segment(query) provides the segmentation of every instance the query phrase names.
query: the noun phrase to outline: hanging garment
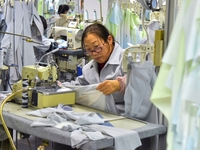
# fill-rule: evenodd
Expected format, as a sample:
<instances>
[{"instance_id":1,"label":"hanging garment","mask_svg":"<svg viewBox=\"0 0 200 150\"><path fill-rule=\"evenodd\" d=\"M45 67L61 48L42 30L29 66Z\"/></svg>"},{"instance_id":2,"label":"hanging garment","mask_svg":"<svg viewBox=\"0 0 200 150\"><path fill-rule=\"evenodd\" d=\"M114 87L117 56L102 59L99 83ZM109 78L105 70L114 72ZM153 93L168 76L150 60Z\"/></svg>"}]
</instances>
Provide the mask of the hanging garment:
<instances>
[{"instance_id":1,"label":"hanging garment","mask_svg":"<svg viewBox=\"0 0 200 150\"><path fill-rule=\"evenodd\" d=\"M153 88L156 76L154 71L154 67L152 62L146 61L141 63L129 61L131 62L128 65L127 84L125 95L124 100L125 98L125 115L128 117L132 118L136 118L144 120L148 120L147 119L152 110L152 104L150 100L151 93ZM155 114L153 114L154 116L155 118ZM154 123L151 121L150 121L150 122Z\"/></svg>"},{"instance_id":2,"label":"hanging garment","mask_svg":"<svg viewBox=\"0 0 200 150\"><path fill-rule=\"evenodd\" d=\"M1 10L1 24L3 25L4 20L5 22L6 26L7 24L6 32L13 32L13 8L11 7L10 6L8 2L5 2L2 9ZM2 37L5 34L1 34L1 38L2 38L1 43L1 47L4 48L8 48L10 46L10 42L13 40L11 35L7 34L6 33L4 37Z\"/></svg>"},{"instance_id":3,"label":"hanging garment","mask_svg":"<svg viewBox=\"0 0 200 150\"><path fill-rule=\"evenodd\" d=\"M43 4L44 0L39 0L38 3L37 7L38 9L38 13L39 15L43 15Z\"/></svg>"},{"instance_id":4,"label":"hanging garment","mask_svg":"<svg viewBox=\"0 0 200 150\"><path fill-rule=\"evenodd\" d=\"M130 31L131 21L130 23L131 19L131 15L132 11L131 13L130 9L126 9L125 12L124 26L125 24L124 29L123 37L124 35L123 42L123 48L127 48L128 46L127 42L128 43L131 43L130 35Z\"/></svg>"},{"instance_id":5,"label":"hanging garment","mask_svg":"<svg viewBox=\"0 0 200 150\"><path fill-rule=\"evenodd\" d=\"M140 20L138 15L132 12L131 11L130 24L130 43L134 45L135 45L139 44L141 37L139 30L139 25L141 24L141 20Z\"/></svg>"},{"instance_id":6,"label":"hanging garment","mask_svg":"<svg viewBox=\"0 0 200 150\"><path fill-rule=\"evenodd\" d=\"M0 31L5 32L7 27L5 19L5 15L6 9L5 5L4 5L0 7ZM2 32L0 35L0 42L1 42L4 36L4 35Z\"/></svg>"},{"instance_id":7,"label":"hanging garment","mask_svg":"<svg viewBox=\"0 0 200 150\"><path fill-rule=\"evenodd\" d=\"M0 31L5 32L7 27L6 23L4 19L3 18L0 22ZM2 32L0 35L0 42L1 42L4 36L4 34Z\"/></svg>"},{"instance_id":8,"label":"hanging garment","mask_svg":"<svg viewBox=\"0 0 200 150\"><path fill-rule=\"evenodd\" d=\"M33 3L31 1L28 5L29 10L29 14L30 12L31 14L29 21L30 19L31 29L31 36L33 40L39 43L41 43L41 45L33 43L34 51L35 56L36 56L34 61L38 61L41 57L42 56L44 55L47 50L49 50L51 44L51 40L50 40L45 37L44 36L44 29L43 24L41 20Z\"/></svg>"},{"instance_id":9,"label":"hanging garment","mask_svg":"<svg viewBox=\"0 0 200 150\"><path fill-rule=\"evenodd\" d=\"M160 29L160 25L159 21L155 20L151 20L149 24L147 26L147 31L149 38L149 44L154 44L155 36L155 31ZM140 44L147 44L147 37L143 38L140 42Z\"/></svg>"},{"instance_id":10,"label":"hanging garment","mask_svg":"<svg viewBox=\"0 0 200 150\"><path fill-rule=\"evenodd\" d=\"M116 41L120 44L122 48L127 48L128 46L127 42L128 43L134 44L139 44L139 42L141 38L141 34L139 31L139 25L141 21L140 21L139 17L128 8L125 6L121 5L121 8L119 5L118 1L115 2L109 5L110 7L108 11L108 14L106 18L106 21L105 25L108 29L113 35L114 36Z\"/></svg>"},{"instance_id":11,"label":"hanging garment","mask_svg":"<svg viewBox=\"0 0 200 150\"><path fill-rule=\"evenodd\" d=\"M41 42L42 40L42 35L44 34L44 30L42 22L38 14L33 2L29 2L31 3L28 3L29 16L30 26L31 24L31 29L32 39L38 42Z\"/></svg>"},{"instance_id":12,"label":"hanging garment","mask_svg":"<svg viewBox=\"0 0 200 150\"><path fill-rule=\"evenodd\" d=\"M15 36L15 46L14 44L15 48L14 50L15 52L15 56L16 64L18 65L17 69L21 77L22 75L22 68L24 64L23 60L24 52L23 42L22 37L18 36ZM24 34L23 29L24 25L23 27L24 14L25 15L22 8L21 3L18 1L15 2L15 6L14 8L16 13L14 13L14 18L16 18L14 24L15 22L15 33L18 34L22 35ZM20 79L16 76L15 75L14 80ZM29 59L30 63L31 61L31 56Z\"/></svg>"},{"instance_id":13,"label":"hanging garment","mask_svg":"<svg viewBox=\"0 0 200 150\"><path fill-rule=\"evenodd\" d=\"M25 66L30 65L34 65L35 63L35 58L33 46L33 43L31 43L24 41L23 44L23 59L24 63L23 65ZM31 32L29 18L28 12L29 13L28 7L26 3L27 2L22 1L24 2L21 3L23 12L24 12L23 25L24 29L23 27L23 34L27 36L31 37Z\"/></svg>"},{"instance_id":14,"label":"hanging garment","mask_svg":"<svg viewBox=\"0 0 200 150\"><path fill-rule=\"evenodd\" d=\"M14 17L14 8L10 6L9 2L6 1L4 5L5 10L4 14L5 12L5 21L7 26L6 31L6 32L15 33L14 30L15 30L14 25L14 21L13 23ZM14 49L15 47L13 41L14 41L14 37L13 35L5 34L1 42L1 46L4 51L7 52L7 49L11 46L13 49L13 56L11 56L11 62L12 64L16 64L15 50ZM19 74L18 72L18 68L11 67L10 70L10 77L11 81L14 80L18 79L21 77L17 75Z\"/></svg>"},{"instance_id":15,"label":"hanging garment","mask_svg":"<svg viewBox=\"0 0 200 150\"><path fill-rule=\"evenodd\" d=\"M116 1L114 5L113 11L111 12L110 17L110 21L114 24L118 26L123 19L123 18L120 6L119 5L118 1Z\"/></svg>"},{"instance_id":16,"label":"hanging garment","mask_svg":"<svg viewBox=\"0 0 200 150\"><path fill-rule=\"evenodd\" d=\"M34 44L36 43L33 44L35 56L36 57L36 61L39 61L42 56L46 54L45 53L50 49L51 44L51 40L47 38L46 38L43 34L42 39L40 46L39 44Z\"/></svg>"},{"instance_id":17,"label":"hanging garment","mask_svg":"<svg viewBox=\"0 0 200 150\"><path fill-rule=\"evenodd\" d=\"M110 32L112 33L115 38L116 38L117 30L117 25L110 21L111 14L113 13L114 9L110 9L108 12L108 14L106 20L105 25ZM115 40L118 41L118 39Z\"/></svg>"},{"instance_id":18,"label":"hanging garment","mask_svg":"<svg viewBox=\"0 0 200 150\"><path fill-rule=\"evenodd\" d=\"M199 129L197 124L199 117L198 111L199 107L199 98L197 98L199 86L199 82L197 82L199 78L199 66L200 62L195 59L199 56L194 56L199 53L199 44L198 40L200 39L199 29L200 7L200 2L194 0L188 1L186 0L181 2L181 8L178 14L167 49L162 61L163 61L153 92L151 99L154 104L163 112L169 121L169 125L167 138L168 146L168 150L195 150L199 149L198 144L199 138ZM198 134L194 134L194 132Z\"/></svg>"}]
</instances>

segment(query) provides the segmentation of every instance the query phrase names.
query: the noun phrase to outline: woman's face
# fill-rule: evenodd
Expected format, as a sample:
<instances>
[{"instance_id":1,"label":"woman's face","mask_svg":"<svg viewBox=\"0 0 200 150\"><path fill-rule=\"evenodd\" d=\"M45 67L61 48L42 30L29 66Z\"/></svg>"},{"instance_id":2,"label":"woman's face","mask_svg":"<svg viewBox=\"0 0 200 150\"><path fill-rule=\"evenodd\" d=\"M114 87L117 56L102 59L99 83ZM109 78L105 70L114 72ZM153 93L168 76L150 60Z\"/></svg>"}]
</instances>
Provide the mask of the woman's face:
<instances>
[{"instance_id":1,"label":"woman's face","mask_svg":"<svg viewBox=\"0 0 200 150\"><path fill-rule=\"evenodd\" d=\"M103 63L107 62L107 61L111 54L113 50L113 40L112 36L109 35L107 40L106 42L102 39L97 36L97 35L90 33L84 38L84 44L86 53L90 55L93 59L99 63Z\"/></svg>"}]
</instances>

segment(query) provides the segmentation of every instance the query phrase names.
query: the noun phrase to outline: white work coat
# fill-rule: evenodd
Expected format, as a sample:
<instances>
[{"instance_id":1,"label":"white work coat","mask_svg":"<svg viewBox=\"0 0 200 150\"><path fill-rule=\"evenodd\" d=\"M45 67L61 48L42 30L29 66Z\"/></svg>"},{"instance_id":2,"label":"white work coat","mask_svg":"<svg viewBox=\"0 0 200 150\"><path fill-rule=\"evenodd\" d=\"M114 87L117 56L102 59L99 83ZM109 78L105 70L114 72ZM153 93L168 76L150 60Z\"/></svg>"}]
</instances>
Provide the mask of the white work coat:
<instances>
[{"instance_id":1,"label":"white work coat","mask_svg":"<svg viewBox=\"0 0 200 150\"><path fill-rule=\"evenodd\" d=\"M119 76L124 76L124 73L122 69L122 62L123 54L124 50L120 47L118 43L115 43L115 45L112 53L110 57L105 65L102 69L100 73L100 75L98 71L98 63L94 60L92 60L83 67L82 71L83 75L76 78L75 84L84 85L86 85L100 83L106 80L114 80ZM112 95L114 99L115 103L119 103L124 102L124 94L123 94L119 92L114 92Z\"/></svg>"}]
</instances>

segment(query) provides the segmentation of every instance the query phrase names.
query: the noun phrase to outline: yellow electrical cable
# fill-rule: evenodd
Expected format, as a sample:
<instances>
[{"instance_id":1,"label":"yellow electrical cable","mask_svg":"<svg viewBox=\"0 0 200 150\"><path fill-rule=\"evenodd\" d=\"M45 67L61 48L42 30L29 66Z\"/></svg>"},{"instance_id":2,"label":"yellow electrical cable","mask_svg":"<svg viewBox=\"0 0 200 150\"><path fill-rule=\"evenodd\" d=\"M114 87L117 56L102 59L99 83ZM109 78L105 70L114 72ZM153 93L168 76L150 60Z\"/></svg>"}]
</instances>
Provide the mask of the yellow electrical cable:
<instances>
[{"instance_id":1,"label":"yellow electrical cable","mask_svg":"<svg viewBox=\"0 0 200 150\"><path fill-rule=\"evenodd\" d=\"M18 94L22 92L28 91L30 89L28 88L26 89L22 89L15 92L10 95L3 100L2 101L0 105L0 119L6 133L8 137L10 143L13 150L17 150L11 136L9 131L4 120L3 115L3 109L6 102L11 99L17 94Z\"/></svg>"}]
</instances>

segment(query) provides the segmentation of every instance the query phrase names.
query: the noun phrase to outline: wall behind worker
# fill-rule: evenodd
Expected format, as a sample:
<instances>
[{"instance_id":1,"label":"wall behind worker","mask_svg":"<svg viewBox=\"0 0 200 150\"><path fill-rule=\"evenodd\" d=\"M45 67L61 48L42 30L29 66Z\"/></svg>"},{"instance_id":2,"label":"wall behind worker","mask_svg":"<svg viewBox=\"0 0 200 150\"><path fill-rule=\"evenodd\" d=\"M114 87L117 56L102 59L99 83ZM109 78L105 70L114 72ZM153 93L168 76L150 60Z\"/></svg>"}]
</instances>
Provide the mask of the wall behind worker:
<instances>
[{"instance_id":1,"label":"wall behind worker","mask_svg":"<svg viewBox=\"0 0 200 150\"><path fill-rule=\"evenodd\" d=\"M100 19L100 4L99 0L84 0L84 13L87 9L88 13L89 20L90 19L94 20L92 19L94 19L94 16L93 13L95 9L97 13L97 19ZM104 24L106 19L108 6L108 0L101 0L102 4L102 10L103 24Z\"/></svg>"}]
</instances>

